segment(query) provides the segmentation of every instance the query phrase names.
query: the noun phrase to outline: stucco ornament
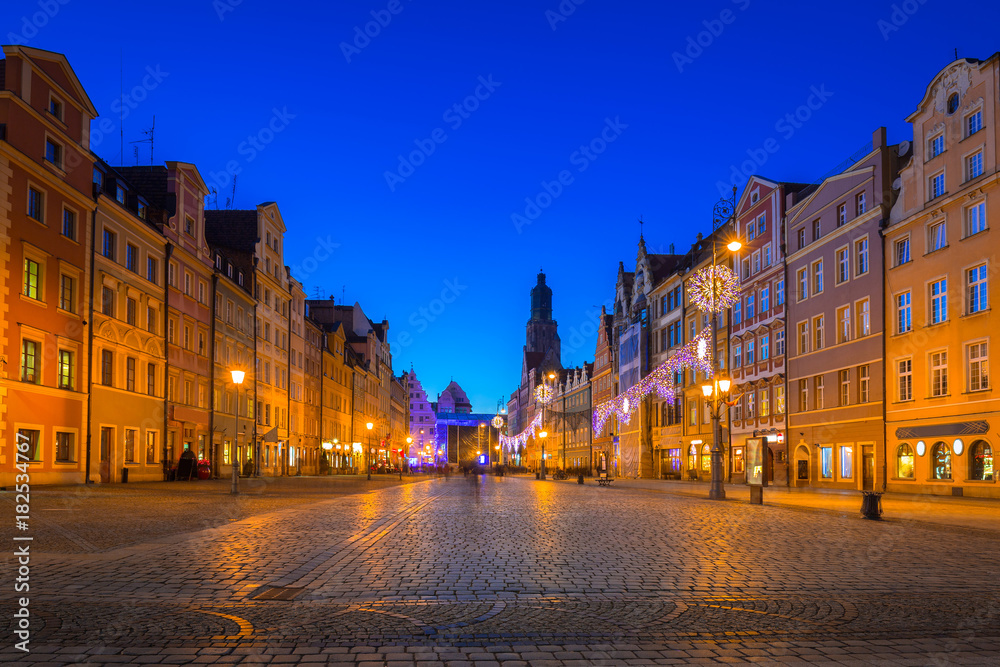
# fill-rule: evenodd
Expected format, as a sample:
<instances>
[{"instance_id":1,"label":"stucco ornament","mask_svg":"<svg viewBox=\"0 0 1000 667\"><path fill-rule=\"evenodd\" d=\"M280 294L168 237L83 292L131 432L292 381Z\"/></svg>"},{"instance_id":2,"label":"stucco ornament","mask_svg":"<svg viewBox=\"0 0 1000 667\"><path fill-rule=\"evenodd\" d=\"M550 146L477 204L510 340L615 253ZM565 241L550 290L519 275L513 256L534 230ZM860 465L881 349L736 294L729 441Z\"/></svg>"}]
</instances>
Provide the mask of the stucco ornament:
<instances>
[{"instance_id":1,"label":"stucco ornament","mask_svg":"<svg viewBox=\"0 0 1000 667\"><path fill-rule=\"evenodd\" d=\"M943 75L934 90L934 102L935 110L939 113L945 113L948 98L956 91L962 99L971 86L971 67L966 63L956 63L948 72Z\"/></svg>"}]
</instances>

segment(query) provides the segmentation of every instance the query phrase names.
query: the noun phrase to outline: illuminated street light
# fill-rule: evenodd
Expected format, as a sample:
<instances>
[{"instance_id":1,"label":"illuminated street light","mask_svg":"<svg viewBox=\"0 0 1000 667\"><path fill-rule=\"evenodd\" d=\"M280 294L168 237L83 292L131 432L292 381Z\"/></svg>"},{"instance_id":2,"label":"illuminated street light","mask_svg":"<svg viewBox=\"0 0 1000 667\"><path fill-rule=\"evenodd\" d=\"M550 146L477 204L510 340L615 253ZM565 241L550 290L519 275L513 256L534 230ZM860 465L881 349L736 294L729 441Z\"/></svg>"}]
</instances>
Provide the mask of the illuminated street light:
<instances>
[{"instance_id":1,"label":"illuminated street light","mask_svg":"<svg viewBox=\"0 0 1000 667\"><path fill-rule=\"evenodd\" d=\"M371 433L375 425L371 422L367 422L366 427L369 433L369 446L366 452L366 462L367 480L371 481L371 466L370 462L371 442Z\"/></svg>"},{"instance_id":2,"label":"illuminated street light","mask_svg":"<svg viewBox=\"0 0 1000 667\"><path fill-rule=\"evenodd\" d=\"M238 467L238 458L239 412L240 401L239 396L239 390L245 378L245 372L241 370L231 370L232 381L236 386L236 398L235 431L230 453L232 475L231 494L239 494L238 479L239 474Z\"/></svg>"}]
</instances>

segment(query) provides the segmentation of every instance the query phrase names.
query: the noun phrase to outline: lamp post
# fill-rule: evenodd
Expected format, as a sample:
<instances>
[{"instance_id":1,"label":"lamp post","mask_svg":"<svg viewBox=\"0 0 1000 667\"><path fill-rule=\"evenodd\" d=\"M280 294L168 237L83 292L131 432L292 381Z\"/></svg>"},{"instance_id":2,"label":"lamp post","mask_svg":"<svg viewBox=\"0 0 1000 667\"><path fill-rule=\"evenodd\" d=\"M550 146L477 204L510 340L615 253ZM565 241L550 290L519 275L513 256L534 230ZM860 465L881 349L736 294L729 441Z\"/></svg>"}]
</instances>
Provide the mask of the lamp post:
<instances>
[{"instance_id":1,"label":"lamp post","mask_svg":"<svg viewBox=\"0 0 1000 667\"><path fill-rule=\"evenodd\" d=\"M232 382L236 385L236 397L235 432L230 454L231 462L231 494L239 494L238 474L238 456L239 416L240 401L239 396L239 390L245 378L245 372L241 370L231 370Z\"/></svg>"},{"instance_id":2,"label":"lamp post","mask_svg":"<svg viewBox=\"0 0 1000 667\"><path fill-rule=\"evenodd\" d=\"M545 480L545 442L548 435L548 431L542 430L539 434L541 445L541 453L540 476L540 480Z\"/></svg>"},{"instance_id":3,"label":"lamp post","mask_svg":"<svg viewBox=\"0 0 1000 667\"><path fill-rule=\"evenodd\" d=\"M406 453L408 457L413 440L411 436L407 436L406 439L407 446ZM400 461L400 480L402 480L403 461L403 457L401 452Z\"/></svg>"},{"instance_id":4,"label":"lamp post","mask_svg":"<svg viewBox=\"0 0 1000 667\"><path fill-rule=\"evenodd\" d=\"M368 431L368 446L365 453L366 454L365 459L366 464L367 480L371 481L371 466L370 462L371 444L371 433L375 425L371 422L367 422L366 427Z\"/></svg>"},{"instance_id":5,"label":"lamp post","mask_svg":"<svg viewBox=\"0 0 1000 667\"><path fill-rule=\"evenodd\" d=\"M722 409L727 408L727 400L731 383L729 379L719 377L718 333L719 317L723 309L718 307L722 295L718 293L720 286L717 270L718 262L717 254L718 230L731 223L738 237L735 225L737 189L734 185L732 197L722 197L713 208L712 261L711 348L713 357L713 382L702 386L703 394L709 402L713 428L713 444L711 450L711 484L709 494L710 499L726 499L723 481L723 449L721 441L721 430L720 417ZM739 251L742 245L735 236L726 246L731 253ZM724 353L728 359L728 338Z\"/></svg>"}]
</instances>

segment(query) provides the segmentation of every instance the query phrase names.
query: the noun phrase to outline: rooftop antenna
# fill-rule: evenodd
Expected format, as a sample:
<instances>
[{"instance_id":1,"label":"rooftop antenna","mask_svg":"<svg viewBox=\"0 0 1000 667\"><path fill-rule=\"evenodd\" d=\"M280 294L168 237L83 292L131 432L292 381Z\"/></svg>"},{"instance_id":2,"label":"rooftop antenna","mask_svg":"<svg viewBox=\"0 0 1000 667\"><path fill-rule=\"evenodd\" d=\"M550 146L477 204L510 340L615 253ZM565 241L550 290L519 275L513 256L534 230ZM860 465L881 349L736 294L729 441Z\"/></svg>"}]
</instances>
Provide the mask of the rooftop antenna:
<instances>
[{"instance_id":1,"label":"rooftop antenna","mask_svg":"<svg viewBox=\"0 0 1000 667\"><path fill-rule=\"evenodd\" d=\"M234 175L233 180L231 197L227 198L226 205L226 210L232 210L235 205L235 196L236 192L237 180L238 176Z\"/></svg>"},{"instance_id":2,"label":"rooftop antenna","mask_svg":"<svg viewBox=\"0 0 1000 667\"><path fill-rule=\"evenodd\" d=\"M149 129L142 131L146 138L130 142L133 144L144 143L148 142L150 145L150 166L153 166L153 152L154 144L155 122L155 116L154 114L152 126ZM139 163L138 158L138 147L135 146L136 163L137 167Z\"/></svg>"},{"instance_id":3,"label":"rooftop antenna","mask_svg":"<svg viewBox=\"0 0 1000 667\"><path fill-rule=\"evenodd\" d=\"M341 306L345 305L346 284L345 286L342 286L342 297Z\"/></svg>"},{"instance_id":4,"label":"rooftop antenna","mask_svg":"<svg viewBox=\"0 0 1000 667\"><path fill-rule=\"evenodd\" d=\"M214 209L218 211L218 191L213 185L210 189L210 193L213 203Z\"/></svg>"},{"instance_id":5,"label":"rooftop antenna","mask_svg":"<svg viewBox=\"0 0 1000 667\"><path fill-rule=\"evenodd\" d=\"M638 221L640 225L640 240L644 239L643 238L643 227L644 223L642 215L641 214L638 220Z\"/></svg>"}]
</instances>

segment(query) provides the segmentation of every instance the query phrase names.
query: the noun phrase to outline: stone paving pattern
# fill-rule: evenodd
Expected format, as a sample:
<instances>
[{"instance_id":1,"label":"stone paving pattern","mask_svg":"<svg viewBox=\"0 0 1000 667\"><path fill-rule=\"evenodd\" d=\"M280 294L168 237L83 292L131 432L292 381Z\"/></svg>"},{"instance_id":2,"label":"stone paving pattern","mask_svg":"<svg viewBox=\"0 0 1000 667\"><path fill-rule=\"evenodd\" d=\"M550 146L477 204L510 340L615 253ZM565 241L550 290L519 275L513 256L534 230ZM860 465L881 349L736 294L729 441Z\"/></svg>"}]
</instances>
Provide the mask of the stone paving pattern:
<instances>
[{"instance_id":1,"label":"stone paving pattern","mask_svg":"<svg viewBox=\"0 0 1000 667\"><path fill-rule=\"evenodd\" d=\"M73 529L69 511L35 528L31 567L32 651L25 655L4 642L0 660L22 664L164 664L541 665L755 663L929 665L1000 664L1000 533L906 521L875 522L836 513L651 493L644 490L507 478L453 476L409 484L330 482L331 492L368 491L321 500L307 481L303 491L273 485L255 508L199 530L149 538L150 519L171 511L158 489L117 490L115 526L134 526L128 546L110 546L88 531L89 551L64 535ZM203 517L237 505L207 484L197 499ZM101 494L76 500L79 512L110 511ZM254 599L274 587L287 587L291 600ZM41 492L35 510L55 501L59 492ZM13 580L14 562L4 554L4 577Z\"/></svg>"}]
</instances>

